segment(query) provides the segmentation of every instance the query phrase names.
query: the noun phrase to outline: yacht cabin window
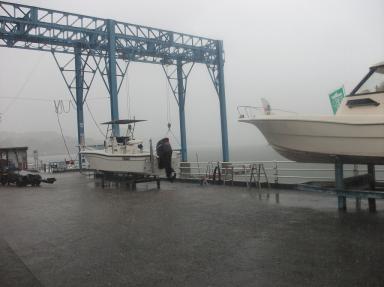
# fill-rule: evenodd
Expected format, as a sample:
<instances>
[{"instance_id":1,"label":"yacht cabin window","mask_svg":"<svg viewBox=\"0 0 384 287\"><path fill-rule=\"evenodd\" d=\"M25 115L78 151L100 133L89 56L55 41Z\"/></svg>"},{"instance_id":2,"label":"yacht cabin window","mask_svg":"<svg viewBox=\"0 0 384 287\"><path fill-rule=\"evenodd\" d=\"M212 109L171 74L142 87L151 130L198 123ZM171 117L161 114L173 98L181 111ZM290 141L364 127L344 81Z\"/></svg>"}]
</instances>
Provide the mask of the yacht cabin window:
<instances>
[{"instance_id":1,"label":"yacht cabin window","mask_svg":"<svg viewBox=\"0 0 384 287\"><path fill-rule=\"evenodd\" d=\"M369 76L358 89L354 94L354 95L365 94L373 93L384 92L384 66L380 66L380 67L375 68L373 72L371 71Z\"/></svg>"}]
</instances>

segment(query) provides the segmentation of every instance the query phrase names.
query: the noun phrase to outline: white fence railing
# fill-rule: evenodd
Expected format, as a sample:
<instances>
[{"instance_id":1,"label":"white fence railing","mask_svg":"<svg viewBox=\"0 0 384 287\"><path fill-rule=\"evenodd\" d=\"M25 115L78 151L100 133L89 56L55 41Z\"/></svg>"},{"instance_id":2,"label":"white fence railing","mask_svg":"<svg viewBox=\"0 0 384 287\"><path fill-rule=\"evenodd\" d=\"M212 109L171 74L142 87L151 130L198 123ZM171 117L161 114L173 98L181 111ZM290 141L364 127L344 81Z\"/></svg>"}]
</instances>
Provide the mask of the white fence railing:
<instances>
[{"instance_id":1,"label":"white fence railing","mask_svg":"<svg viewBox=\"0 0 384 287\"><path fill-rule=\"evenodd\" d=\"M261 164L263 165L269 182L274 183L298 183L310 181L334 181L335 170L333 164L323 164L299 163L291 161L245 161L243 162L188 162L180 163L180 178L189 179L204 179L228 181L242 181L247 182L251 180L253 166ZM344 165L344 177L368 173L365 165ZM376 177L379 181L384 180L384 169L376 168Z\"/></svg>"}]
</instances>

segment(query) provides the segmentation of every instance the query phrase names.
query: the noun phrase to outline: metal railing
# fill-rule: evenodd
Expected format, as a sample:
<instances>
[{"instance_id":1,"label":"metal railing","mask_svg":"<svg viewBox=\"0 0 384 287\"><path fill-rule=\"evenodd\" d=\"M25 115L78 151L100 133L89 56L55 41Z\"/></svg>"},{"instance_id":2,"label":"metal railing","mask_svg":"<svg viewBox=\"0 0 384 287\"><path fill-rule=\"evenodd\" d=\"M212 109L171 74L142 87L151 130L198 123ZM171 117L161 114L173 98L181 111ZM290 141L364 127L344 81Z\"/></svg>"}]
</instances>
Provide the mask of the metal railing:
<instances>
[{"instance_id":1,"label":"metal railing","mask_svg":"<svg viewBox=\"0 0 384 287\"><path fill-rule=\"evenodd\" d=\"M250 181L251 177L252 166L260 164L264 166L269 182L280 183L300 183L308 181L334 181L335 170L333 164L322 164L300 163L292 161L285 161L276 160L272 161L257 161L213 162L182 162L179 167L180 171L180 178L185 179L212 180L220 180L224 182L237 181L242 181L246 182ZM345 177L367 173L367 169L365 165L345 165L344 170ZM384 180L384 168L376 168L376 176L378 181Z\"/></svg>"},{"instance_id":2,"label":"metal railing","mask_svg":"<svg viewBox=\"0 0 384 287\"><path fill-rule=\"evenodd\" d=\"M271 109L270 111L266 111L265 108L261 107L249 106L238 106L237 109L239 116L240 119L245 118L243 119L248 119L255 118L255 117L267 114L274 115L291 115L298 114L295 112L278 109Z\"/></svg>"}]
</instances>

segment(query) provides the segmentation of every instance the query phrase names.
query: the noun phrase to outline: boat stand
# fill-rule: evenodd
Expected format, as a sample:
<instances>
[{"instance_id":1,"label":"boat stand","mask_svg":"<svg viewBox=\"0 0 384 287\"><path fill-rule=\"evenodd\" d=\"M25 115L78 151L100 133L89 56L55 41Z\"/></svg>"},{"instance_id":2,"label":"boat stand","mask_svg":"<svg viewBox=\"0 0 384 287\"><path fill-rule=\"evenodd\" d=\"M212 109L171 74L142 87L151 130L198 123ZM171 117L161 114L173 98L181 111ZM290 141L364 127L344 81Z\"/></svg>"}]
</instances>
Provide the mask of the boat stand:
<instances>
[{"instance_id":1,"label":"boat stand","mask_svg":"<svg viewBox=\"0 0 384 287\"><path fill-rule=\"evenodd\" d=\"M343 167L343 163L339 160L337 159L335 163L335 186L337 191L338 197L338 209L341 210L346 210L347 205L346 204L346 196L339 195L341 194L339 193L345 190L344 182L344 178L343 174L344 172Z\"/></svg>"},{"instance_id":2,"label":"boat stand","mask_svg":"<svg viewBox=\"0 0 384 287\"><path fill-rule=\"evenodd\" d=\"M130 190L136 190L137 183L152 182L156 181L156 185L157 189L160 189L160 177L156 175L139 174L125 173L100 172L99 172L95 176L101 178L101 183L102 189L110 185L107 183L113 183L117 186L126 186Z\"/></svg>"},{"instance_id":3,"label":"boat stand","mask_svg":"<svg viewBox=\"0 0 384 287\"><path fill-rule=\"evenodd\" d=\"M336 159L335 164L335 183L336 191L338 199L338 209L342 211L346 211L347 207L347 197L355 198L356 202L356 209L359 210L361 209L361 199L368 199L368 206L370 212L376 212L376 199L384 199L384 192L375 190L376 186L375 173L375 168L373 164L368 164L369 188L370 189L366 191L362 190L347 190L344 184L343 169L343 165L342 160Z\"/></svg>"}]
</instances>

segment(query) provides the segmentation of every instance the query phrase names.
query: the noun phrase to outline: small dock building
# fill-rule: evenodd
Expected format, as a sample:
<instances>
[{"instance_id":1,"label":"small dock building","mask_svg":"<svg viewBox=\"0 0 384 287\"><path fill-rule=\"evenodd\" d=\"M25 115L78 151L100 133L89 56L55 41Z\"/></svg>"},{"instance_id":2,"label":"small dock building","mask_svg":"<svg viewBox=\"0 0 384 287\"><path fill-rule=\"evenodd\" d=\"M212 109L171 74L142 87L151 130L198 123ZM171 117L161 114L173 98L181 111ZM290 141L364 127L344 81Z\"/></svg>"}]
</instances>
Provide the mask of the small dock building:
<instances>
[{"instance_id":1,"label":"small dock building","mask_svg":"<svg viewBox=\"0 0 384 287\"><path fill-rule=\"evenodd\" d=\"M18 169L27 169L28 165L27 158L27 153L28 147L0 147L0 168L8 167L12 167Z\"/></svg>"}]
</instances>

